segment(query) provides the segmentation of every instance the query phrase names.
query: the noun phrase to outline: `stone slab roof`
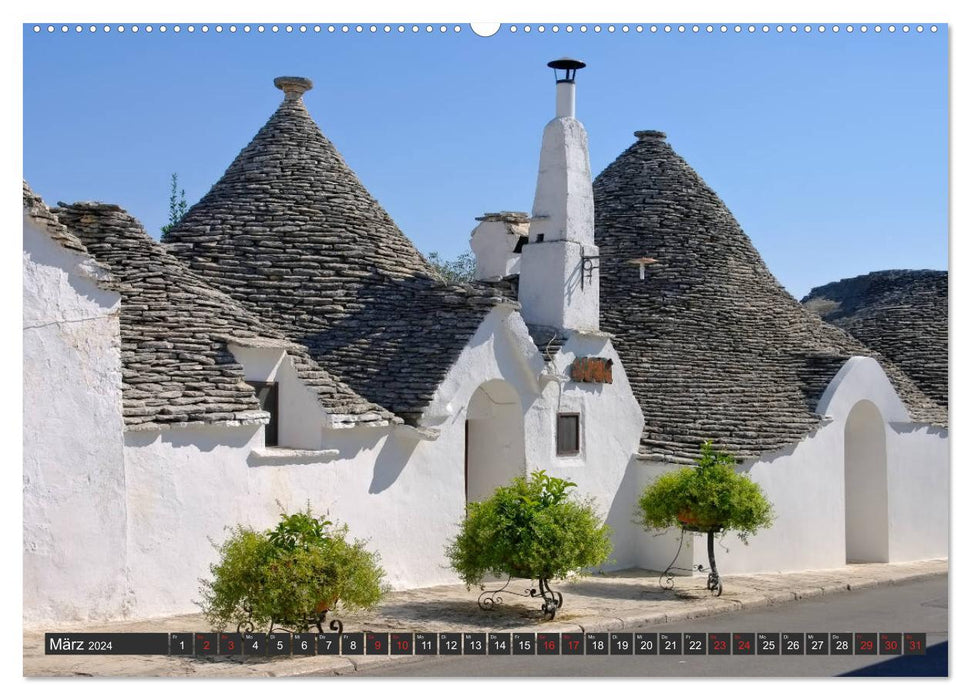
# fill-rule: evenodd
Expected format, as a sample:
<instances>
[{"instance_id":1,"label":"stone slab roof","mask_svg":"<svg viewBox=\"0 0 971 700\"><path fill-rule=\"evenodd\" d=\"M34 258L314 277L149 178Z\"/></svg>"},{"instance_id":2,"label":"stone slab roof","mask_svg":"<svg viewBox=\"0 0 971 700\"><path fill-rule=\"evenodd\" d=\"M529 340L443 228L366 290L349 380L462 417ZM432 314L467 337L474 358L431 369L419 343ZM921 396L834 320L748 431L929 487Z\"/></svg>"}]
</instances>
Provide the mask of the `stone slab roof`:
<instances>
[{"instance_id":1,"label":"stone slab roof","mask_svg":"<svg viewBox=\"0 0 971 700\"><path fill-rule=\"evenodd\" d=\"M505 300L492 288L482 285L447 285L365 188L312 119L300 96L309 81L286 93L285 100L202 200L163 239L170 251L208 281L288 337L308 347L315 361L363 396L413 423L431 400L438 385L491 308Z\"/></svg>"},{"instance_id":2,"label":"stone slab roof","mask_svg":"<svg viewBox=\"0 0 971 700\"><path fill-rule=\"evenodd\" d=\"M709 439L745 460L799 442L821 422L814 411L823 390L846 360L855 355L872 355L880 361L915 421L944 426L947 412L920 390L897 366L800 305L774 278L752 244L718 195L674 151L660 131L636 132L637 140L594 180L596 243L600 249L601 329L615 335L614 342L645 418L640 455L655 461L687 462L697 457L701 442ZM633 259L655 257L642 281Z\"/></svg>"},{"instance_id":3,"label":"stone slab roof","mask_svg":"<svg viewBox=\"0 0 971 700\"><path fill-rule=\"evenodd\" d=\"M884 355L907 373L927 395L944 407L948 406L948 271L920 270L886 270L846 279L814 288L802 301L804 305L819 314L824 320L845 330L865 344Z\"/></svg>"},{"instance_id":4,"label":"stone slab roof","mask_svg":"<svg viewBox=\"0 0 971 700\"><path fill-rule=\"evenodd\" d=\"M99 272L99 284L107 289L113 289L113 282L106 268L91 257L89 252L79 238L72 233L58 218L43 201L41 197L34 193L25 179L23 185L23 208L25 216L29 216L37 224L55 241L68 250L81 254L91 259L91 263Z\"/></svg>"},{"instance_id":5,"label":"stone slab roof","mask_svg":"<svg viewBox=\"0 0 971 700\"><path fill-rule=\"evenodd\" d=\"M511 224L529 224L530 218L529 214L525 212L515 211L503 211L499 212L488 212L479 217L475 217L475 221L499 221Z\"/></svg>"},{"instance_id":6,"label":"stone slab roof","mask_svg":"<svg viewBox=\"0 0 971 700\"><path fill-rule=\"evenodd\" d=\"M321 369L299 345L287 342L280 333L265 327L258 318L222 293L214 289L150 237L133 217L116 205L84 202L60 206L53 212L93 257L110 270L121 294L120 330L122 347L123 413L127 429L154 429L195 424L227 423L232 424L265 423L269 415L260 410L252 387L244 382L243 369L226 346L230 339L240 339L242 344L284 344L302 381L316 391L319 402L339 424L386 423L394 418L386 411L365 400Z\"/></svg>"}]
</instances>

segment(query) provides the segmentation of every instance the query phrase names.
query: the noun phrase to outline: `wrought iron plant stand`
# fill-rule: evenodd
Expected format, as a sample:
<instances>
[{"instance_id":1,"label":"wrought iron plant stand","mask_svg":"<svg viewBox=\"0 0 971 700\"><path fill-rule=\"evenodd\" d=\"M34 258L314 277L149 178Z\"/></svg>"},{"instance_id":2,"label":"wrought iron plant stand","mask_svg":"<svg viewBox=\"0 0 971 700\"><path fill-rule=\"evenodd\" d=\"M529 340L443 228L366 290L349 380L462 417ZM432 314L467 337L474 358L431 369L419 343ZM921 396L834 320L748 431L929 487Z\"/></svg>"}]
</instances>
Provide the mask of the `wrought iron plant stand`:
<instances>
[{"instance_id":1,"label":"wrought iron plant stand","mask_svg":"<svg viewBox=\"0 0 971 700\"><path fill-rule=\"evenodd\" d=\"M304 620L303 629L308 629L313 626L321 633L325 632L324 627L325 621L329 610L325 610ZM250 617L237 625L237 633L241 633L254 632L256 627L251 617L251 610L244 609ZM268 634L278 631L292 633L300 631L299 629L292 629L278 625L276 621L271 619L267 633ZM343 623L337 619L332 619L328 625L329 629L340 634L343 632Z\"/></svg>"},{"instance_id":2,"label":"wrought iron plant stand","mask_svg":"<svg viewBox=\"0 0 971 700\"><path fill-rule=\"evenodd\" d=\"M724 589L716 565L714 550L714 535L722 531L723 527L718 526L711 528L703 528L681 523L681 537L678 549L673 559L658 579L660 587L667 590L673 589L674 583L674 576L671 571L696 571L701 573L708 572L706 589L719 597ZM707 533L707 550L710 568L706 569L700 564L693 568L687 568L673 566L683 547L686 532Z\"/></svg>"},{"instance_id":3,"label":"wrought iron plant stand","mask_svg":"<svg viewBox=\"0 0 971 700\"><path fill-rule=\"evenodd\" d=\"M549 580L545 578L539 578L537 587L526 587L522 594L510 588L510 583L513 576L509 575L502 587L492 590L486 590L485 585L479 586L482 591L478 598L478 604L481 610L490 610L503 603L503 599L500 594L504 592L513 595L529 598L541 597L543 601L541 609L545 617L550 620L554 618L558 610L563 607L563 594L550 588Z\"/></svg>"}]
</instances>

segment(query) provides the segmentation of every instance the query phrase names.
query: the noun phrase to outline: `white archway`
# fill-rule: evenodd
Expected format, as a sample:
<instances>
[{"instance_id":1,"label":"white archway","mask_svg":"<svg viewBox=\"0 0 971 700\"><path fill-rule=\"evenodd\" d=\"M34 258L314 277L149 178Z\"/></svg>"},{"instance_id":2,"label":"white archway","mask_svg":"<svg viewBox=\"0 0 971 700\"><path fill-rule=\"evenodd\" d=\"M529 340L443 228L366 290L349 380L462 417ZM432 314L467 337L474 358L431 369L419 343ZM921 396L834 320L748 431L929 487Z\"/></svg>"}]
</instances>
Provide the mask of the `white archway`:
<instances>
[{"instance_id":1,"label":"white archway","mask_svg":"<svg viewBox=\"0 0 971 700\"><path fill-rule=\"evenodd\" d=\"M846 557L847 562L889 562L889 519L887 457L885 422L878 407L869 400L861 400L855 404L847 417L844 430L844 458Z\"/></svg>"},{"instance_id":2,"label":"white archway","mask_svg":"<svg viewBox=\"0 0 971 700\"><path fill-rule=\"evenodd\" d=\"M490 380L479 386L470 399L466 415L465 470L466 502L484 500L490 496L497 487L506 484L516 475L525 475L525 446L523 409L519 394L511 384L501 380Z\"/></svg>"}]
</instances>

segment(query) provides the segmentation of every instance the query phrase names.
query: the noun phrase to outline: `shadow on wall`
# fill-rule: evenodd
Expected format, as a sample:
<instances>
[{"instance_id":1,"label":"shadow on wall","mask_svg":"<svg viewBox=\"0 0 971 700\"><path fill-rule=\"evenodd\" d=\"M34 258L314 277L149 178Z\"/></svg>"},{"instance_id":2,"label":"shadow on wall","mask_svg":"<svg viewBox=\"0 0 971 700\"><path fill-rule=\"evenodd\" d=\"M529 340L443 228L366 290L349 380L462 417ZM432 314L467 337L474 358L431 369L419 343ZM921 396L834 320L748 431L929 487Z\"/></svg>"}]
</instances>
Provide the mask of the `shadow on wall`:
<instances>
[{"instance_id":1,"label":"shadow on wall","mask_svg":"<svg viewBox=\"0 0 971 700\"><path fill-rule=\"evenodd\" d=\"M598 395L603 393L605 384L601 383L585 382L574 382L570 388L584 393Z\"/></svg>"},{"instance_id":2,"label":"shadow on wall","mask_svg":"<svg viewBox=\"0 0 971 700\"><path fill-rule=\"evenodd\" d=\"M751 472L756 464L770 464L777 460L793 456L804 444L811 443L820 431L833 423L833 418L823 417L818 425L799 440L777 450L765 452L755 457L747 459L740 463L736 463L735 471L751 477ZM715 447L720 449L719 445L715 443Z\"/></svg>"},{"instance_id":3,"label":"shadow on wall","mask_svg":"<svg viewBox=\"0 0 971 700\"><path fill-rule=\"evenodd\" d=\"M628 568L635 565L634 549L633 545L634 539L642 534L646 536L641 527L635 520L635 509L641 486L640 480L637 476L636 460L632 457L628 462L624 475L618 487L606 518L607 525L611 527L614 547L611 566L606 568Z\"/></svg>"},{"instance_id":4,"label":"shadow on wall","mask_svg":"<svg viewBox=\"0 0 971 700\"><path fill-rule=\"evenodd\" d=\"M233 427L217 425L200 425L157 431L125 431L125 447L147 447L157 440L176 448L193 447L202 452L210 452L217 447L222 447L239 449L247 446L262 426L256 425Z\"/></svg>"},{"instance_id":5,"label":"shadow on wall","mask_svg":"<svg viewBox=\"0 0 971 700\"><path fill-rule=\"evenodd\" d=\"M380 450L375 461L372 479L368 489L368 494L379 494L395 483L417 447L420 441L417 437L407 435L398 430L391 433Z\"/></svg>"},{"instance_id":6,"label":"shadow on wall","mask_svg":"<svg viewBox=\"0 0 971 700\"><path fill-rule=\"evenodd\" d=\"M25 228L24 242L25 250L31 262L39 266L58 269L64 267L66 255L77 261L67 271L69 285L77 294L105 309L109 309L119 302L119 296L117 292L101 288L95 280L79 271L82 265L89 264L87 260L80 255L62 248L45 234L39 231L36 224L31 224L32 236L28 238L27 230L28 226L25 220Z\"/></svg>"},{"instance_id":7,"label":"shadow on wall","mask_svg":"<svg viewBox=\"0 0 971 700\"><path fill-rule=\"evenodd\" d=\"M387 427L377 427L361 426L349 429L325 430L323 442L325 447L339 450L340 460L350 460L358 456L361 452L371 450L376 447L380 440L386 436L390 439L397 430Z\"/></svg>"}]
</instances>

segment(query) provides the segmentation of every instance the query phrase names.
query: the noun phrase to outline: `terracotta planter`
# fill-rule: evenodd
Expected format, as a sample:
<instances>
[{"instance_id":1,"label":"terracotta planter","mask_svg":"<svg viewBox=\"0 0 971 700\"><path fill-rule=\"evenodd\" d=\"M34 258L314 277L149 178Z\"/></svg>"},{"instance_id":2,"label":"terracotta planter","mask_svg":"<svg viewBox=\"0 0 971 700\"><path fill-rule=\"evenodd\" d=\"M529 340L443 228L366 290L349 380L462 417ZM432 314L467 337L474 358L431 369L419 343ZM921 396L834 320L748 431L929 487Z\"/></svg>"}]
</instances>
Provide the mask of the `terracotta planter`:
<instances>
[{"instance_id":1,"label":"terracotta planter","mask_svg":"<svg viewBox=\"0 0 971 700\"><path fill-rule=\"evenodd\" d=\"M691 531L703 532L716 531L721 530L721 526L716 523L702 522L689 510L684 510L677 514L677 519L683 529Z\"/></svg>"},{"instance_id":2,"label":"terracotta planter","mask_svg":"<svg viewBox=\"0 0 971 700\"><path fill-rule=\"evenodd\" d=\"M337 602L337 598L336 597L328 601L319 601L315 609L316 613L320 614L328 612L334 609Z\"/></svg>"}]
</instances>

